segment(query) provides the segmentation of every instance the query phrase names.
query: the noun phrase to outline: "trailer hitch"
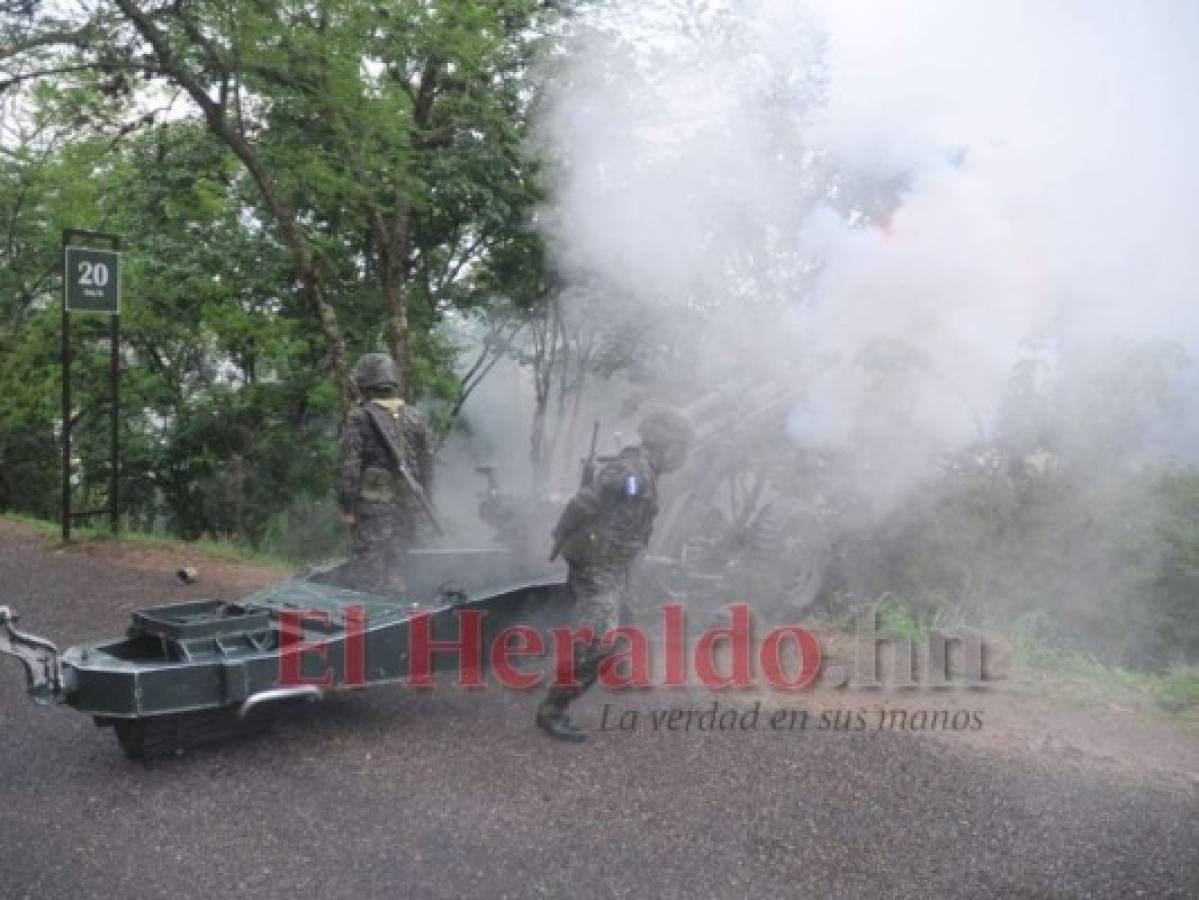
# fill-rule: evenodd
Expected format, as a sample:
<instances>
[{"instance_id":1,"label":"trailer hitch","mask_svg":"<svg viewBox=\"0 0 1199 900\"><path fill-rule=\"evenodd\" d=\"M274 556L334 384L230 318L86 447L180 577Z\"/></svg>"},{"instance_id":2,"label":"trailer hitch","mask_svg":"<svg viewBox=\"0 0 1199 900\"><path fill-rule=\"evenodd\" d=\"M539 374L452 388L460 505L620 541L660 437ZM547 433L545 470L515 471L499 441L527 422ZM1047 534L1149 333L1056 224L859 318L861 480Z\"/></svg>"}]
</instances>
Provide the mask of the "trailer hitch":
<instances>
[{"instance_id":1,"label":"trailer hitch","mask_svg":"<svg viewBox=\"0 0 1199 900\"><path fill-rule=\"evenodd\" d=\"M8 606L0 606L0 653L16 657L23 665L26 671L29 692L36 703L47 704L63 701L64 679L58 651L54 644L46 640L21 632L14 627L19 618Z\"/></svg>"}]
</instances>

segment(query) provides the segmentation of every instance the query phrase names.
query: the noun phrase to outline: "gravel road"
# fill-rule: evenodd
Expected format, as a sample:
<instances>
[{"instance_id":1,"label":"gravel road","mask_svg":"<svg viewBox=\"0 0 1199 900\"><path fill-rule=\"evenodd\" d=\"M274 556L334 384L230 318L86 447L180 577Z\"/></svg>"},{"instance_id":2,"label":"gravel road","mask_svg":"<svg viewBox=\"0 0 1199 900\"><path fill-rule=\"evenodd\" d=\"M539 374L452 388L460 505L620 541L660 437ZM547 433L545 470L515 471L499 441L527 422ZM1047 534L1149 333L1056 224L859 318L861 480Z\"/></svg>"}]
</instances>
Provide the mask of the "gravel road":
<instances>
[{"instance_id":1,"label":"gravel road","mask_svg":"<svg viewBox=\"0 0 1199 900\"><path fill-rule=\"evenodd\" d=\"M396 687L337 697L298 712L268 734L150 763L126 761L112 734L72 710L39 708L26 700L19 666L0 661L0 897L449 897L1134 897L1199 896L1199 794L1167 789L918 736L889 733L657 733L646 723L653 708L710 706L712 697L666 691L589 696L581 711L594 725L603 712L639 711L637 730L599 734L584 746L554 744L530 726L536 697L493 688L466 694L446 685L424 693ZM132 608L197 596L160 573L130 570L74 551L54 553L38 538L0 529L0 601L23 613L22 627L66 645L122 629Z\"/></svg>"}]
</instances>

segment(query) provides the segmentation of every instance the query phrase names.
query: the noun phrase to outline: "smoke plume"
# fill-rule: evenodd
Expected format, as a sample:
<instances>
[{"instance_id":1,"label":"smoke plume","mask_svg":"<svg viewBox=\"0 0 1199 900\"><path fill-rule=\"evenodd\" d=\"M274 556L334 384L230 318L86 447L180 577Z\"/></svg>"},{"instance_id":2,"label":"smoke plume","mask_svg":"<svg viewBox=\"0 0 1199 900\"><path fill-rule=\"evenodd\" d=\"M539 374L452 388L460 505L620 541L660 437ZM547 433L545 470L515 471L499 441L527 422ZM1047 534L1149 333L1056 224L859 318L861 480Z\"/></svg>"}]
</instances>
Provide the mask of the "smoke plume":
<instances>
[{"instance_id":1,"label":"smoke plume","mask_svg":"<svg viewBox=\"0 0 1199 900\"><path fill-rule=\"evenodd\" d=\"M798 439L835 444L866 440L928 448L988 439L1018 361L1037 358L1053 369L1118 342L1168 340L1192 348L1199 337L1192 298L1199 262L1192 249L1199 185L1199 111L1191 96L1199 65L1191 50L1199 33L1199 12L1190 4L1016 3L801 4L763 0L608 5L581 31L544 126L561 175L546 225L563 268L604 285L585 299L688 345L688 379L711 386L751 377L788 378L804 389L791 418ZM878 398L880 374L905 377L902 415Z\"/></svg>"}]
</instances>

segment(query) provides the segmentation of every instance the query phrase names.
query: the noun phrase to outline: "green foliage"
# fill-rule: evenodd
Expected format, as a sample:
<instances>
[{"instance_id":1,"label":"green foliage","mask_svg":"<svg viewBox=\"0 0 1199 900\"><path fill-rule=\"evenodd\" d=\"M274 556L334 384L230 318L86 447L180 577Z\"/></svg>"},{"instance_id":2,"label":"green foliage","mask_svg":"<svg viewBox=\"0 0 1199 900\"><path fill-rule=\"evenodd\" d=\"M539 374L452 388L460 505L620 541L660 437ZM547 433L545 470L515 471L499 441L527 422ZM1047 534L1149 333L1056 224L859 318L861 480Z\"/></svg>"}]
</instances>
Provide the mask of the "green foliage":
<instances>
[{"instance_id":1,"label":"green foliage","mask_svg":"<svg viewBox=\"0 0 1199 900\"><path fill-rule=\"evenodd\" d=\"M147 547L196 551L210 558L278 567L285 571L306 560L300 558L290 557L274 550L256 550L243 544L222 540L212 540L182 541L169 535L150 533L134 530L122 523L119 534L114 536L108 526L92 526L73 529L72 540L82 542L108 542L118 540L123 543ZM4 513L0 518L25 526L41 534L51 541L57 540L61 534L60 523L19 514Z\"/></svg>"},{"instance_id":2,"label":"green foliage","mask_svg":"<svg viewBox=\"0 0 1199 900\"><path fill-rule=\"evenodd\" d=\"M1165 649L1175 657L1192 661L1199 659L1199 472L1191 470L1170 471L1159 483L1154 498L1155 509L1153 538L1156 544L1151 560L1153 564L1145 569L1143 582L1149 613L1159 631L1168 633Z\"/></svg>"},{"instance_id":3,"label":"green foliage","mask_svg":"<svg viewBox=\"0 0 1199 900\"><path fill-rule=\"evenodd\" d=\"M950 627L960 624L962 620L961 611L947 598L937 595L918 597L902 596L887 591L877 599L873 608L877 617L876 624L879 631L911 639L921 639L931 629Z\"/></svg>"},{"instance_id":4,"label":"green foliage","mask_svg":"<svg viewBox=\"0 0 1199 900\"><path fill-rule=\"evenodd\" d=\"M877 608L877 627L880 632L914 639L920 637L924 630L910 606L889 595L881 600Z\"/></svg>"},{"instance_id":5,"label":"green foliage","mask_svg":"<svg viewBox=\"0 0 1199 900\"><path fill-rule=\"evenodd\" d=\"M886 589L902 599L905 613L919 620L960 605L973 620L1004 626L1017 621L1051 646L1093 653L1113 664L1151 667L1172 660L1195 659L1199 651L1197 574L1199 470L1161 470L1123 479L1100 490L1079 473L1046 475L1024 480L988 472L961 473L927 485L912 503L888 517L865 538L872 560L863 593L868 597Z\"/></svg>"},{"instance_id":6,"label":"green foliage","mask_svg":"<svg viewBox=\"0 0 1199 900\"><path fill-rule=\"evenodd\" d=\"M868 524L852 545L857 568L852 591L858 597L890 596L896 626L960 612L971 620L1014 632L1017 644L1049 666L1070 658L1106 667L1158 670L1199 659L1199 468L1173 463L1164 448L1172 445L1166 424L1176 420L1180 395L1177 374L1186 361L1174 345L1124 343L1065 360L1057 374L1033 360L1016 368L994 441L949 458L898 506Z\"/></svg>"},{"instance_id":7,"label":"green foliage","mask_svg":"<svg viewBox=\"0 0 1199 900\"><path fill-rule=\"evenodd\" d=\"M3 74L19 74L0 171L0 507L52 517L59 507L59 253L62 228L83 227L123 234L122 515L141 530L309 548L318 538L338 547L344 538L328 506L335 436L345 398L330 359L341 341L350 354L392 347L395 296L407 315L406 345L412 386L441 428L450 428L461 386L454 372L459 351L440 329L446 311L481 312L523 290L529 271L489 263L537 241L527 226L542 192L527 140L531 109L539 93L537 62L552 45L556 5L524 0L393 0L384 4L345 0L320 5L202 2L163 7L147 20L171 49L164 58L129 4L100 3L93 12L36 10L31 16L0 14ZM74 317L74 506L102 506L107 500L106 321Z\"/></svg>"},{"instance_id":8,"label":"green foliage","mask_svg":"<svg viewBox=\"0 0 1199 900\"><path fill-rule=\"evenodd\" d=\"M1156 687L1155 693L1158 705L1169 712L1179 712L1199 705L1199 667L1191 666L1178 666L1173 668L1164 676Z\"/></svg>"},{"instance_id":9,"label":"green foliage","mask_svg":"<svg viewBox=\"0 0 1199 900\"><path fill-rule=\"evenodd\" d=\"M270 554L290 560L307 563L323 563L346 557L349 551L348 531L342 524L332 498L296 502L285 511L274 514L267 523L260 545Z\"/></svg>"}]
</instances>

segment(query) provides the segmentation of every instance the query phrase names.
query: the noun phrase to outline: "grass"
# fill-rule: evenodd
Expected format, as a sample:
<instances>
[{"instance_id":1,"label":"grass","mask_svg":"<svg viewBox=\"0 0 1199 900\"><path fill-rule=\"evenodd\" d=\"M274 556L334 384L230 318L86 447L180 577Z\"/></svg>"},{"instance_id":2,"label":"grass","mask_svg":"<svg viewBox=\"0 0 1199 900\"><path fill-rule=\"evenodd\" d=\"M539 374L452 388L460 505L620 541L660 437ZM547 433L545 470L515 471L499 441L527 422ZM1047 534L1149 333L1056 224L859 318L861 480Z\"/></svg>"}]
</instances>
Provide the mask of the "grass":
<instances>
[{"instance_id":1,"label":"grass","mask_svg":"<svg viewBox=\"0 0 1199 900\"><path fill-rule=\"evenodd\" d=\"M1181 714L1199 706L1199 666L1176 666L1163 673L1136 671L1103 662L1093 655L1063 647L1038 635L1037 630L1043 623L1025 618L1017 622L1010 633L1016 658L1025 667L1050 676L1070 679L1087 694L1094 698L1105 699L1118 692L1132 695L1169 714Z\"/></svg>"},{"instance_id":2,"label":"grass","mask_svg":"<svg viewBox=\"0 0 1199 900\"><path fill-rule=\"evenodd\" d=\"M936 629L949 629L970 625L960 607L937 596L930 597L924 604L914 604L903 596L885 591L872 606L877 616L876 625L879 631L914 640L923 640L928 631ZM847 624L852 625L852 620Z\"/></svg>"},{"instance_id":3,"label":"grass","mask_svg":"<svg viewBox=\"0 0 1199 900\"><path fill-rule=\"evenodd\" d=\"M926 630L907 605L886 594L876 607L877 613L877 626L880 632L890 633L914 640L921 638Z\"/></svg>"},{"instance_id":4,"label":"grass","mask_svg":"<svg viewBox=\"0 0 1199 900\"><path fill-rule=\"evenodd\" d=\"M18 513L0 513L0 519L21 525L37 532L50 539L61 538L61 524Z\"/></svg>"},{"instance_id":5,"label":"grass","mask_svg":"<svg viewBox=\"0 0 1199 900\"><path fill-rule=\"evenodd\" d=\"M1052 624L1044 613L1033 613L1022 617L1010 626L993 628L1010 641L1015 661L1019 666L1083 699L1102 702L1120 697L1174 716L1199 711L1199 666L1176 666L1163 673L1138 671L1106 663L1095 656L1066 646L1054 639ZM962 624L959 617L951 615L922 615L896 595L884 594L876 606L879 630L919 642L930 628L942 628Z\"/></svg>"},{"instance_id":6,"label":"grass","mask_svg":"<svg viewBox=\"0 0 1199 900\"><path fill-rule=\"evenodd\" d=\"M1193 707L1199 707L1199 666L1175 666L1166 675L1161 676L1154 688L1155 699L1160 707L1170 712L1178 713Z\"/></svg>"},{"instance_id":7,"label":"grass","mask_svg":"<svg viewBox=\"0 0 1199 900\"><path fill-rule=\"evenodd\" d=\"M122 530L115 537L108 527L83 526L72 528L72 542L83 543L117 541L130 545L151 548L174 549L184 548L220 560L271 566L285 569L292 568L301 561L229 541L205 539L187 541L159 534ZM2 513L0 518L30 528L61 546L61 524L15 513Z\"/></svg>"}]
</instances>

